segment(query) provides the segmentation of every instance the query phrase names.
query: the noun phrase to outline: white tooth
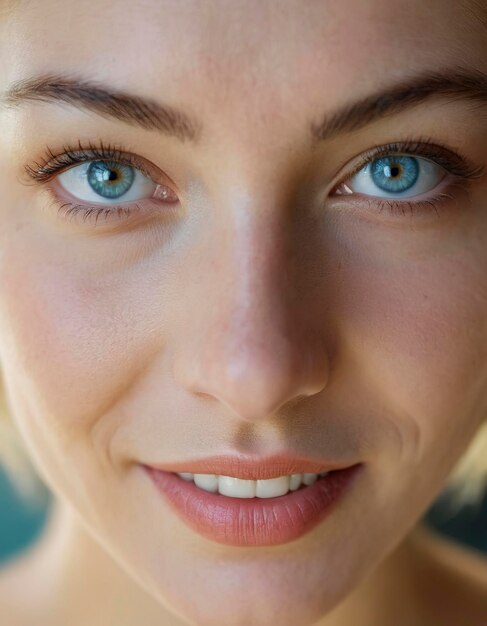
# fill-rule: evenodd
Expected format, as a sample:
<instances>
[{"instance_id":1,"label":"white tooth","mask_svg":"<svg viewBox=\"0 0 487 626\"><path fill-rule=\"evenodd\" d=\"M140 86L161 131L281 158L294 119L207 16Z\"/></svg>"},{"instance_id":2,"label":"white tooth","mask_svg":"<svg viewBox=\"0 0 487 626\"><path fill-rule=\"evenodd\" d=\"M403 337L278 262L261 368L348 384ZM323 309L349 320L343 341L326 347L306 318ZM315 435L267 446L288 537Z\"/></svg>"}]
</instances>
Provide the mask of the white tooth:
<instances>
[{"instance_id":1,"label":"white tooth","mask_svg":"<svg viewBox=\"0 0 487 626\"><path fill-rule=\"evenodd\" d=\"M194 477L193 473L185 472L178 473L178 475L182 478L187 481L193 481L193 477Z\"/></svg>"},{"instance_id":2,"label":"white tooth","mask_svg":"<svg viewBox=\"0 0 487 626\"><path fill-rule=\"evenodd\" d=\"M256 497L263 498L269 498L284 495L289 491L289 486L290 480L289 476L282 476L273 479L261 480L256 480Z\"/></svg>"},{"instance_id":3,"label":"white tooth","mask_svg":"<svg viewBox=\"0 0 487 626\"><path fill-rule=\"evenodd\" d=\"M303 484L307 486L314 484L318 478L316 473L295 474L264 480L244 480L229 476L219 476L211 474L195 474L188 472L181 472L177 474L186 481L194 481L197 487L212 493L220 493L221 495L242 498L251 498L255 497L264 498L272 498L287 494L289 490L296 491ZM319 476L326 476L330 472L321 472Z\"/></svg>"},{"instance_id":4,"label":"white tooth","mask_svg":"<svg viewBox=\"0 0 487 626\"><path fill-rule=\"evenodd\" d=\"M317 474L309 473L304 473L303 476L303 483L306 485L312 485L317 479Z\"/></svg>"},{"instance_id":5,"label":"white tooth","mask_svg":"<svg viewBox=\"0 0 487 626\"><path fill-rule=\"evenodd\" d=\"M211 474L194 474L194 481L197 486L207 491L215 493L218 491L218 476Z\"/></svg>"},{"instance_id":6,"label":"white tooth","mask_svg":"<svg viewBox=\"0 0 487 626\"><path fill-rule=\"evenodd\" d=\"M218 490L221 495L242 498L251 498L255 497L256 481L250 480L244 480L228 476L219 476L218 483Z\"/></svg>"},{"instance_id":7,"label":"white tooth","mask_svg":"<svg viewBox=\"0 0 487 626\"><path fill-rule=\"evenodd\" d=\"M293 491L297 490L301 485L302 479L302 474L292 474L290 478L290 490Z\"/></svg>"}]
</instances>

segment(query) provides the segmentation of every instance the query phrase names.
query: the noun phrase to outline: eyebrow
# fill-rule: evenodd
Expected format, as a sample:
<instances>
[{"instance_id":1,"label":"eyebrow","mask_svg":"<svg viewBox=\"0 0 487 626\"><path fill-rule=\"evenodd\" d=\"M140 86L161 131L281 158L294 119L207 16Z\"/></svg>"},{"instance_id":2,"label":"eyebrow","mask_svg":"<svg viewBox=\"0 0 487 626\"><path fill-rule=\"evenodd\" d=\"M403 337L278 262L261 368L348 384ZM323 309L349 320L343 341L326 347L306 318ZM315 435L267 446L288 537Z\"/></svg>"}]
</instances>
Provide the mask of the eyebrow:
<instances>
[{"instance_id":1,"label":"eyebrow","mask_svg":"<svg viewBox=\"0 0 487 626\"><path fill-rule=\"evenodd\" d=\"M47 75L22 80L14 83L0 99L8 107L15 107L29 101L62 102L150 130L154 130L183 141L199 142L202 126L196 118L179 109L120 90L115 90L93 81L55 75ZM487 74L475 68L456 67L437 71L427 71L401 81L344 106L333 112L326 112L318 122L311 122L308 129L313 145L341 134L358 130L384 117L398 114L430 99L444 99L452 101L474 101L487 105Z\"/></svg>"},{"instance_id":2,"label":"eyebrow","mask_svg":"<svg viewBox=\"0 0 487 626\"><path fill-rule=\"evenodd\" d=\"M180 110L167 105L160 104L151 99L130 94L122 90L110 89L95 81L74 78L57 75L47 75L25 79L14 83L0 99L6 107L15 107L29 101L52 102L63 102L79 108L92 111L104 117L112 118L150 130L155 130L167 135L176 137L182 141L196 141L200 128L196 120Z\"/></svg>"},{"instance_id":3,"label":"eyebrow","mask_svg":"<svg viewBox=\"0 0 487 626\"><path fill-rule=\"evenodd\" d=\"M406 79L383 90L348 105L331 114L326 114L318 124L312 124L311 131L313 138L318 141L332 138L341 133L355 131L384 117L398 114L410 109L427 100L469 101L487 104L487 75L478 69L458 67L435 72L427 71L410 79Z\"/></svg>"}]
</instances>

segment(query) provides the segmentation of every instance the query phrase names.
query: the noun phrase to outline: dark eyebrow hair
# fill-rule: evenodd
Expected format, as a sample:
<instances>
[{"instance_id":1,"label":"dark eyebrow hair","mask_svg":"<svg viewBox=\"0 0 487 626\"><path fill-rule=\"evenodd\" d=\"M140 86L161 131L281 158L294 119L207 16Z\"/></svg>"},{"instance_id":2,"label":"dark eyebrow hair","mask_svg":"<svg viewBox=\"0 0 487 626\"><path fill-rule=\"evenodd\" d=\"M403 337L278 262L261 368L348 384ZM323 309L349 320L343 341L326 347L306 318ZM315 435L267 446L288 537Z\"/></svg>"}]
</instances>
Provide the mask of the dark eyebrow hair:
<instances>
[{"instance_id":1,"label":"dark eyebrow hair","mask_svg":"<svg viewBox=\"0 0 487 626\"><path fill-rule=\"evenodd\" d=\"M56 75L47 75L25 79L14 83L0 99L0 102L9 107L17 106L27 101L56 102L60 101L82 109L87 109L103 116L117 119L150 130L154 130L177 137L182 141L189 140L196 141L199 131L199 124L187 114L170 106L160 104L150 99L126 93L125 91L112 89L94 81Z\"/></svg>"},{"instance_id":2,"label":"dark eyebrow hair","mask_svg":"<svg viewBox=\"0 0 487 626\"><path fill-rule=\"evenodd\" d=\"M19 105L27 101L63 102L151 130L155 130L183 141L188 140L197 143L201 134L201 125L198 120L181 110L120 90L110 89L96 82L69 77L47 75L17 81L0 99L0 103L10 107ZM314 144L334 137L339 134L356 130L387 116L394 115L432 98L442 98L452 101L463 100L487 103L487 75L478 69L457 67L438 71L427 71L403 80L347 105L332 113L326 113L318 123L312 121L309 127L310 137Z\"/></svg>"},{"instance_id":3,"label":"dark eyebrow hair","mask_svg":"<svg viewBox=\"0 0 487 626\"><path fill-rule=\"evenodd\" d=\"M312 125L311 132L315 141L321 141L332 138L341 133L357 130L384 117L397 114L413 107L429 99L445 99L451 101L466 100L487 104L487 74L473 68L465 69L461 67L434 72L427 71L412 78L406 79L379 92L345 106L334 113L325 115L319 123Z\"/></svg>"}]
</instances>

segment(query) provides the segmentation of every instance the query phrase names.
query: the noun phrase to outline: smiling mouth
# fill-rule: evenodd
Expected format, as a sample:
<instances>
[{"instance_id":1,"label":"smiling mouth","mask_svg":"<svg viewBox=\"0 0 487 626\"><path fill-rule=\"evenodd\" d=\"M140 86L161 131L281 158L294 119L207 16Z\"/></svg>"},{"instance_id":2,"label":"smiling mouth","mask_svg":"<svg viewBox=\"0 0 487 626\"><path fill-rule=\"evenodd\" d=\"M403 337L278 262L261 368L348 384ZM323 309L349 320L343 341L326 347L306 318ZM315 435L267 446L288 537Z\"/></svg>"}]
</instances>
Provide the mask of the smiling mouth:
<instances>
[{"instance_id":1,"label":"smiling mouth","mask_svg":"<svg viewBox=\"0 0 487 626\"><path fill-rule=\"evenodd\" d=\"M353 491L360 475L365 464L359 463L340 469L286 475L276 470L276 464L258 469L249 465L240 467L240 474L271 474L270 478L247 479L225 474L216 474L162 470L146 465L142 466L166 504L186 526L207 539L225 545L250 547L276 545L295 540L310 531L328 517L345 495ZM192 469L202 469L206 462L194 463ZM309 460L307 470L313 464ZM217 467L213 460L212 467Z\"/></svg>"},{"instance_id":2,"label":"smiling mouth","mask_svg":"<svg viewBox=\"0 0 487 626\"><path fill-rule=\"evenodd\" d=\"M285 495L311 485L332 472L310 473L300 473L288 475L284 475L269 479L251 480L240 479L232 476L222 475L185 472L176 472L185 481L194 483L199 489L224 496L240 498L272 498Z\"/></svg>"}]
</instances>

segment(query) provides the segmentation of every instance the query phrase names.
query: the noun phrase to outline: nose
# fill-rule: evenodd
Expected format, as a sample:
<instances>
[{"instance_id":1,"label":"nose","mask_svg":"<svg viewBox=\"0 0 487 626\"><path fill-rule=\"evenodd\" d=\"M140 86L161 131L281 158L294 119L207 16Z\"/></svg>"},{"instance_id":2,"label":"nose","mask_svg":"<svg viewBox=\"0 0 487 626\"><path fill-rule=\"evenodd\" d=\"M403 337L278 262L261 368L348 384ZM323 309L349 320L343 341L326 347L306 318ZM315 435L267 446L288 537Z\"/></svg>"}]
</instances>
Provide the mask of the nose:
<instances>
[{"instance_id":1,"label":"nose","mask_svg":"<svg viewBox=\"0 0 487 626\"><path fill-rule=\"evenodd\" d=\"M181 326L183 336L175 362L174 375L189 392L213 397L241 420L256 422L271 419L287 404L323 390L327 383L329 364L325 345L323 321L316 304L304 293L307 270L281 217L255 212L226 226L224 232L215 233L197 255L199 262L192 265L184 306L179 309L187 311Z\"/></svg>"}]
</instances>

